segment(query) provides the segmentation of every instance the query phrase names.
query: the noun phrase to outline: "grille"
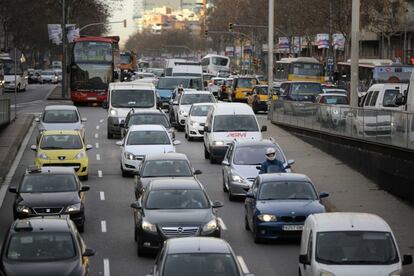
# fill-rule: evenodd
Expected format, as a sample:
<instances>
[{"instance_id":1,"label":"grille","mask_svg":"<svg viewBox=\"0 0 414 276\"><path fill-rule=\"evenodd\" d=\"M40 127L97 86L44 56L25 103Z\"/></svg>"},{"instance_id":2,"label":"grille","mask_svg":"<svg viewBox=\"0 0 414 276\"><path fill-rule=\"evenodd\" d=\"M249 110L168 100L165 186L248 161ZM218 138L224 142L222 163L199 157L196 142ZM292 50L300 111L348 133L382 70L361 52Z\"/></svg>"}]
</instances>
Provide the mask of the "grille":
<instances>
[{"instance_id":1,"label":"grille","mask_svg":"<svg viewBox=\"0 0 414 276\"><path fill-rule=\"evenodd\" d=\"M52 166L69 167L74 167L75 171L78 171L80 168L80 163L46 163L48 164L43 164L43 166Z\"/></svg>"},{"instance_id":2,"label":"grille","mask_svg":"<svg viewBox=\"0 0 414 276\"><path fill-rule=\"evenodd\" d=\"M146 156L140 155L135 155L134 158L134 160L141 160L142 161L145 157Z\"/></svg>"},{"instance_id":3,"label":"grille","mask_svg":"<svg viewBox=\"0 0 414 276\"><path fill-rule=\"evenodd\" d=\"M387 121L382 121L384 122L372 123L367 123L366 125L370 127L381 126L390 126L391 124L391 123Z\"/></svg>"},{"instance_id":4,"label":"grille","mask_svg":"<svg viewBox=\"0 0 414 276\"><path fill-rule=\"evenodd\" d=\"M34 212L39 215L45 215L43 214L50 215L54 215L62 213L63 207L54 207L48 208L50 207L35 207L34 209L33 207Z\"/></svg>"},{"instance_id":5,"label":"grille","mask_svg":"<svg viewBox=\"0 0 414 276\"><path fill-rule=\"evenodd\" d=\"M199 130L199 132L202 136L204 133L204 131L203 130Z\"/></svg>"},{"instance_id":6,"label":"grille","mask_svg":"<svg viewBox=\"0 0 414 276\"><path fill-rule=\"evenodd\" d=\"M283 216L279 218L281 219L280 220L284 222L304 222L306 220L306 216Z\"/></svg>"},{"instance_id":7,"label":"grille","mask_svg":"<svg viewBox=\"0 0 414 276\"><path fill-rule=\"evenodd\" d=\"M194 236L198 234L199 227L163 227L161 228L163 233L166 237L185 237Z\"/></svg>"},{"instance_id":8,"label":"grille","mask_svg":"<svg viewBox=\"0 0 414 276\"><path fill-rule=\"evenodd\" d=\"M256 178L247 178L248 181L253 182L254 182Z\"/></svg>"}]
</instances>

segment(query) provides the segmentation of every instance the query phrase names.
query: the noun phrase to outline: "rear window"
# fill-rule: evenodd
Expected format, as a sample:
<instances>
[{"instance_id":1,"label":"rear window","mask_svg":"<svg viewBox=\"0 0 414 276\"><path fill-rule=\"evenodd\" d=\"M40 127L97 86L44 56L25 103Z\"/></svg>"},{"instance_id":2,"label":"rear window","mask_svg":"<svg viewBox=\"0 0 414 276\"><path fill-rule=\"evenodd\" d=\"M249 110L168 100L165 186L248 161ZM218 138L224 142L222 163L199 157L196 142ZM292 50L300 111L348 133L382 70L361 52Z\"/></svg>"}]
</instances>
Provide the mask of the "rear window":
<instances>
[{"instance_id":1,"label":"rear window","mask_svg":"<svg viewBox=\"0 0 414 276\"><path fill-rule=\"evenodd\" d=\"M76 111L74 110L46 110L43 115L43 122L46 123L75 123L79 121L78 115Z\"/></svg>"}]
</instances>

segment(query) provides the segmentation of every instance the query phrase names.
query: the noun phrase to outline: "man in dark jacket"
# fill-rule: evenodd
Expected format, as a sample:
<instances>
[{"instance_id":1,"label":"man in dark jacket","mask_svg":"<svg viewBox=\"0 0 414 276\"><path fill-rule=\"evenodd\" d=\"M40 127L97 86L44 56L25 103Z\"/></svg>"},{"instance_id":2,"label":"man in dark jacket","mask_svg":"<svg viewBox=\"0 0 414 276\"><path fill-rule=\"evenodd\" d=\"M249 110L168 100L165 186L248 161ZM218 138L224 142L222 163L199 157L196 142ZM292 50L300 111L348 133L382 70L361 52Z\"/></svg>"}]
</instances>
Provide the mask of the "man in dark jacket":
<instances>
[{"instance_id":1,"label":"man in dark jacket","mask_svg":"<svg viewBox=\"0 0 414 276\"><path fill-rule=\"evenodd\" d=\"M272 167L271 172L286 172L286 169L284 165L281 161L277 160L276 155L276 150L273 148L267 148L266 153L266 159L265 161L261 163L259 174L265 173L269 173L268 172L269 167Z\"/></svg>"}]
</instances>

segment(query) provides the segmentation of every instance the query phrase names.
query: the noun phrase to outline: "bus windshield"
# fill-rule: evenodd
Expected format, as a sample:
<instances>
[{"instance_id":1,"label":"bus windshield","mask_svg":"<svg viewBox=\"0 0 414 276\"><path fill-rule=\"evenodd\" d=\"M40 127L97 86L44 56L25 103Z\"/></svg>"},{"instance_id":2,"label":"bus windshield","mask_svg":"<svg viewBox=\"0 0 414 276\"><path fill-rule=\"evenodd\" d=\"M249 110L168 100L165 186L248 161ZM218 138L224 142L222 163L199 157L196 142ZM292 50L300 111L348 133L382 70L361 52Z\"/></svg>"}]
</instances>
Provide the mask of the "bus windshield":
<instances>
[{"instance_id":1,"label":"bus windshield","mask_svg":"<svg viewBox=\"0 0 414 276\"><path fill-rule=\"evenodd\" d=\"M112 64L78 64L72 66L71 87L75 89L96 89L98 90L103 89L107 89L108 83L112 81Z\"/></svg>"},{"instance_id":2,"label":"bus windshield","mask_svg":"<svg viewBox=\"0 0 414 276\"><path fill-rule=\"evenodd\" d=\"M322 74L323 70L322 65L318 64L304 63L294 63L293 66L293 73L294 75L313 76L322 76Z\"/></svg>"},{"instance_id":3,"label":"bus windshield","mask_svg":"<svg viewBox=\"0 0 414 276\"><path fill-rule=\"evenodd\" d=\"M132 59L131 61L131 54L129 53L124 53L120 55L120 63L123 64L127 64L131 63Z\"/></svg>"},{"instance_id":4,"label":"bus windshield","mask_svg":"<svg viewBox=\"0 0 414 276\"><path fill-rule=\"evenodd\" d=\"M103 42L96 42L87 41L83 42L77 42L74 47L73 54L74 62L78 63L79 62L112 62L113 58L112 53L112 47L111 43Z\"/></svg>"},{"instance_id":5,"label":"bus windshield","mask_svg":"<svg viewBox=\"0 0 414 276\"><path fill-rule=\"evenodd\" d=\"M229 59L228 58L216 57L212 57L212 64L218 66L227 66L228 64Z\"/></svg>"}]
</instances>

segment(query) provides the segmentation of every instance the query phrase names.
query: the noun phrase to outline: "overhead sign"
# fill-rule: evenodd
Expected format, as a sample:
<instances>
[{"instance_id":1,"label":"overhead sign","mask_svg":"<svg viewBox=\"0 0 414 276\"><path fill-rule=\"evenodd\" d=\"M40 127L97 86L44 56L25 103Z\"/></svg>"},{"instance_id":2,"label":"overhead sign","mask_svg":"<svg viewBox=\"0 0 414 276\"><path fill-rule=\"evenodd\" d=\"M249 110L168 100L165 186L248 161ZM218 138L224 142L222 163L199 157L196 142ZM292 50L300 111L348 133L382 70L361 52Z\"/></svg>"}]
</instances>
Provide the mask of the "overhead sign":
<instances>
[{"instance_id":1,"label":"overhead sign","mask_svg":"<svg viewBox=\"0 0 414 276\"><path fill-rule=\"evenodd\" d=\"M321 34L317 34L316 41L316 42L318 49L325 48L329 48L329 34L325 33L319 33Z\"/></svg>"},{"instance_id":2,"label":"overhead sign","mask_svg":"<svg viewBox=\"0 0 414 276\"><path fill-rule=\"evenodd\" d=\"M61 43L62 39L62 31L61 24L48 24L48 30L49 40L58 45Z\"/></svg>"}]
</instances>

